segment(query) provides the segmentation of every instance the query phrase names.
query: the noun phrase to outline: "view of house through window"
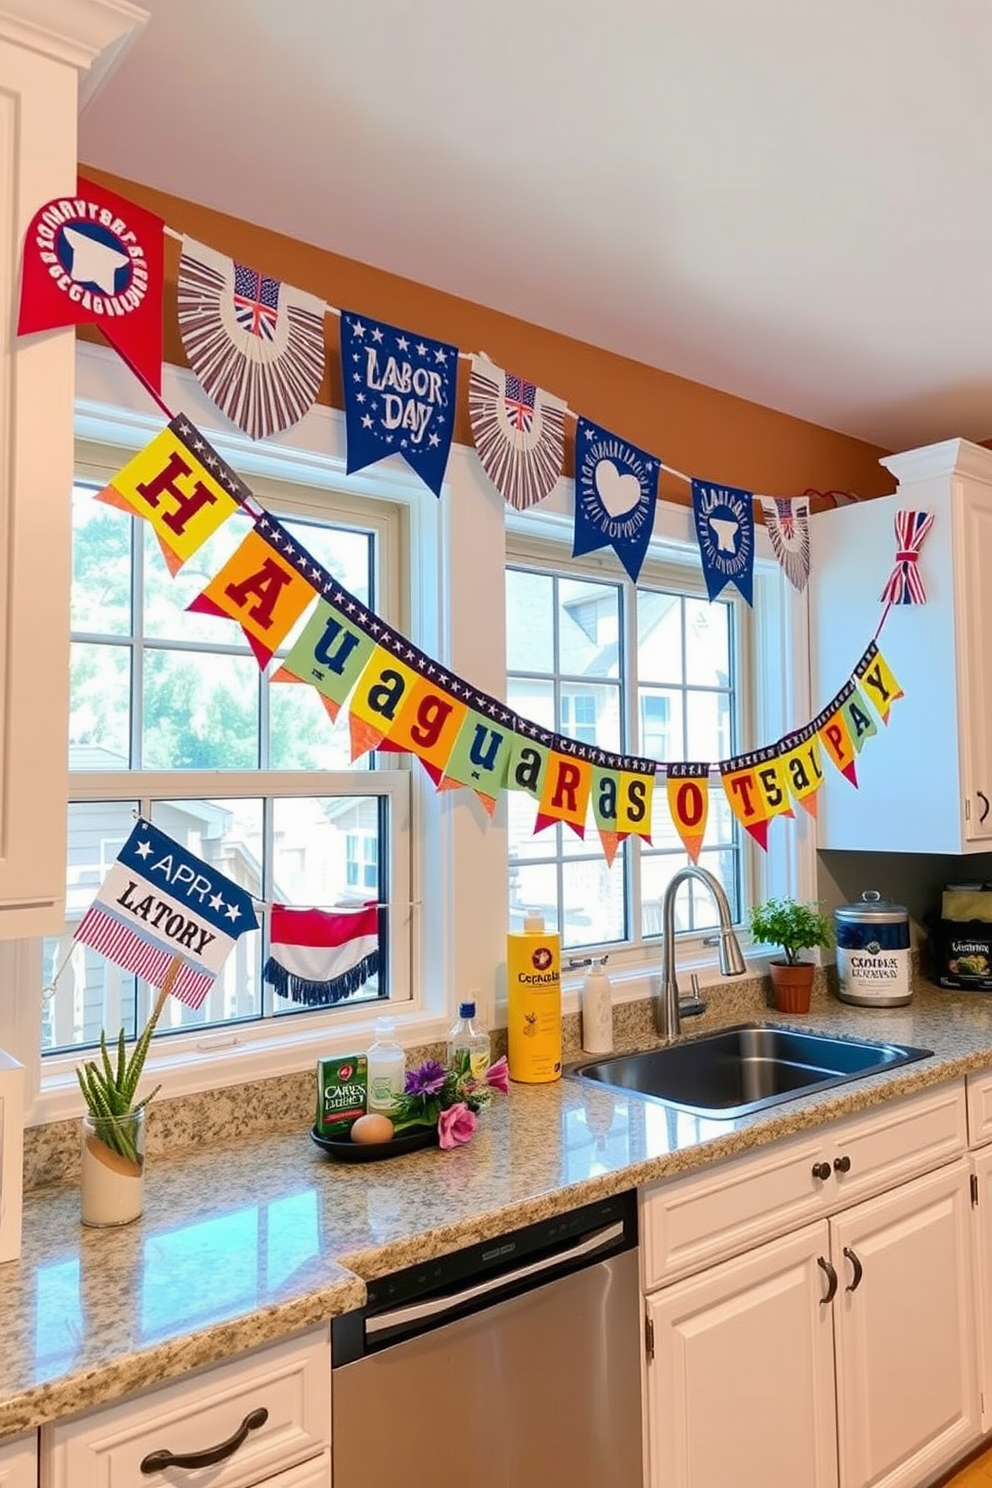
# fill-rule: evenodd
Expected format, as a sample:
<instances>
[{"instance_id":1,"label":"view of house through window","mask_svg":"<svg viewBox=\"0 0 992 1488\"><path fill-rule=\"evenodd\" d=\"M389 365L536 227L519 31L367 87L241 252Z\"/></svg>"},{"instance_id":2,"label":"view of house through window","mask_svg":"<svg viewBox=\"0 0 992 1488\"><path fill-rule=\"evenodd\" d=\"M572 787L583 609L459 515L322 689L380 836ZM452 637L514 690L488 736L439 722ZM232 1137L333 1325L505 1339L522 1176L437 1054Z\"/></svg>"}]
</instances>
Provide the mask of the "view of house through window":
<instances>
[{"instance_id":1,"label":"view of house through window","mask_svg":"<svg viewBox=\"0 0 992 1488\"><path fill-rule=\"evenodd\" d=\"M268 905L272 901L309 908L380 903L380 944L385 951L390 882L385 871L396 851L396 806L408 792L408 772L375 770L368 757L351 764L347 727L333 727L314 688L273 682L279 657L263 672L236 623L186 610L248 530L246 522L235 516L172 578L150 527L95 499L96 487L78 484L73 495L73 563L66 932L43 943L45 984L58 972L56 989L43 1003L42 1049L50 1053L93 1045L103 1028L134 1036L147 1017L153 999L147 987L71 937L140 814ZM169 998L162 1030L282 1017L302 1010L261 980L268 945L264 929L241 936L201 1008L194 1010ZM279 511L293 537L363 602L375 605L378 536L373 529ZM348 1002L385 998L392 994L388 956Z\"/></svg>"},{"instance_id":2,"label":"view of house through window","mask_svg":"<svg viewBox=\"0 0 992 1488\"><path fill-rule=\"evenodd\" d=\"M507 570L507 683L509 704L522 716L565 735L607 750L666 760L714 761L732 754L740 738L734 601L714 601L643 572L639 584L587 576L573 567L514 562ZM526 912L541 911L548 926L560 929L565 950L637 941L661 933L660 902L670 878L689 860L668 813L663 783L657 783L650 844L630 840L608 869L594 826L587 827L584 841L565 825L551 825L535 835L535 800L519 792L508 793L510 860L509 895L511 928L520 929ZM742 898L742 851L735 822L721 791L713 789L701 861L722 882L739 917ZM710 897L689 884L677 896L677 929L703 932L717 922Z\"/></svg>"}]
</instances>

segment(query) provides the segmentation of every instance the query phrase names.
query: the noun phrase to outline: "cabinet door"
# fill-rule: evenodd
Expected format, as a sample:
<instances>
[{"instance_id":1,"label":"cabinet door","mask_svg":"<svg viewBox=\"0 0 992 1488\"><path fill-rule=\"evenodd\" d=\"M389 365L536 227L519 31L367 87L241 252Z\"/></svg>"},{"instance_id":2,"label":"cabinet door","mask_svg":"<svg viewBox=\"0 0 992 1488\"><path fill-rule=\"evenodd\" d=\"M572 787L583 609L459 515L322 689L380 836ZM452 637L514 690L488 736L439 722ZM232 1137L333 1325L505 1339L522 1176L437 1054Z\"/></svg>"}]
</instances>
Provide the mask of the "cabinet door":
<instances>
[{"instance_id":1,"label":"cabinet door","mask_svg":"<svg viewBox=\"0 0 992 1488\"><path fill-rule=\"evenodd\" d=\"M970 1162L973 1175L972 1246L977 1323L977 1347L982 1430L987 1433L992 1427L992 1147L986 1147L983 1151L972 1155Z\"/></svg>"},{"instance_id":2,"label":"cabinet door","mask_svg":"<svg viewBox=\"0 0 992 1488\"><path fill-rule=\"evenodd\" d=\"M840 1488L913 1488L962 1453L980 1434L969 1236L969 1163L961 1159L831 1219L831 1256L841 1282L834 1305L835 1320Z\"/></svg>"},{"instance_id":3,"label":"cabinet door","mask_svg":"<svg viewBox=\"0 0 992 1488\"><path fill-rule=\"evenodd\" d=\"M31 1433L0 1445L0 1488L37 1488L38 1474L37 1433Z\"/></svg>"},{"instance_id":4,"label":"cabinet door","mask_svg":"<svg viewBox=\"0 0 992 1488\"><path fill-rule=\"evenodd\" d=\"M992 550L992 490L987 486L972 486L958 511L955 537L959 578L956 595L959 644L959 723L966 841L979 843L992 839L992 696L988 684L992 662L992 588L986 571Z\"/></svg>"},{"instance_id":5,"label":"cabinet door","mask_svg":"<svg viewBox=\"0 0 992 1488\"><path fill-rule=\"evenodd\" d=\"M831 1306L826 1304L828 1225L822 1221L647 1297L647 1312L653 1335L653 1352L647 1367L649 1482L652 1488L814 1488L836 1488L836 1440Z\"/></svg>"}]
</instances>

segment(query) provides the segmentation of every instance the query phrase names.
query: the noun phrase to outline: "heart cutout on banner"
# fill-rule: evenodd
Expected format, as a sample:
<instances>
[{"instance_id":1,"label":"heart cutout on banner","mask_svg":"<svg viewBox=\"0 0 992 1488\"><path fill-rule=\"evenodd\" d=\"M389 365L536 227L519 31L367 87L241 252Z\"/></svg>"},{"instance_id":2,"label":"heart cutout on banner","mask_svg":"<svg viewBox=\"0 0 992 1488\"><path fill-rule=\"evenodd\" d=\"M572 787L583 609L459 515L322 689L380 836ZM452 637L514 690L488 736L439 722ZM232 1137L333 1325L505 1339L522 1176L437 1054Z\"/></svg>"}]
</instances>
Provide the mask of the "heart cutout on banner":
<instances>
[{"instance_id":1,"label":"heart cutout on banner","mask_svg":"<svg viewBox=\"0 0 992 1488\"><path fill-rule=\"evenodd\" d=\"M632 510L641 499L641 486L636 476L630 473L621 473L613 462L607 459L602 459L596 465L594 475L596 490L607 513L612 517L617 517Z\"/></svg>"}]
</instances>

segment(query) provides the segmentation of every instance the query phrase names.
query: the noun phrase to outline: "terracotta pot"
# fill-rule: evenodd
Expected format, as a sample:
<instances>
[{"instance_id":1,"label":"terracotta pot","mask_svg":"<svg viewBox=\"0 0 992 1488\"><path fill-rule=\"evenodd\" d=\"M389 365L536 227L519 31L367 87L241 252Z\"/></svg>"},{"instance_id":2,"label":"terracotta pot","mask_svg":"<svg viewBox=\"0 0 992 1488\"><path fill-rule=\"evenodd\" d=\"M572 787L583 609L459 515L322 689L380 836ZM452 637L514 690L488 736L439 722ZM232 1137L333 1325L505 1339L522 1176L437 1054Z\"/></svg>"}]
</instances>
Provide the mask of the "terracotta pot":
<instances>
[{"instance_id":1,"label":"terracotta pot","mask_svg":"<svg viewBox=\"0 0 992 1488\"><path fill-rule=\"evenodd\" d=\"M772 961L769 966L776 1008L780 1011L792 1013L807 1013L810 1007L812 984L815 968L812 962L803 962L792 964L780 961Z\"/></svg>"}]
</instances>

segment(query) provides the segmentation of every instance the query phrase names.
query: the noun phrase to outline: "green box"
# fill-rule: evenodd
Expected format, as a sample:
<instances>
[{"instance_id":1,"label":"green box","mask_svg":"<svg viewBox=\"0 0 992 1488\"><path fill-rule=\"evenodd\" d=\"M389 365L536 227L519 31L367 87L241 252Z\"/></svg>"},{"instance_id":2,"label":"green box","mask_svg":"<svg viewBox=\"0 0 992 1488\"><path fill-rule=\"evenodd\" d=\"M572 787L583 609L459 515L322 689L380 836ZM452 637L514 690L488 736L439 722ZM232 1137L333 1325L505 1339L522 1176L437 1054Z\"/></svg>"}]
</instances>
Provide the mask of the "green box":
<instances>
[{"instance_id":1,"label":"green box","mask_svg":"<svg viewBox=\"0 0 992 1488\"><path fill-rule=\"evenodd\" d=\"M352 1125L366 1110L368 1082L367 1058L364 1053L317 1059L317 1108L315 1125L318 1135L331 1138L346 1137Z\"/></svg>"}]
</instances>

